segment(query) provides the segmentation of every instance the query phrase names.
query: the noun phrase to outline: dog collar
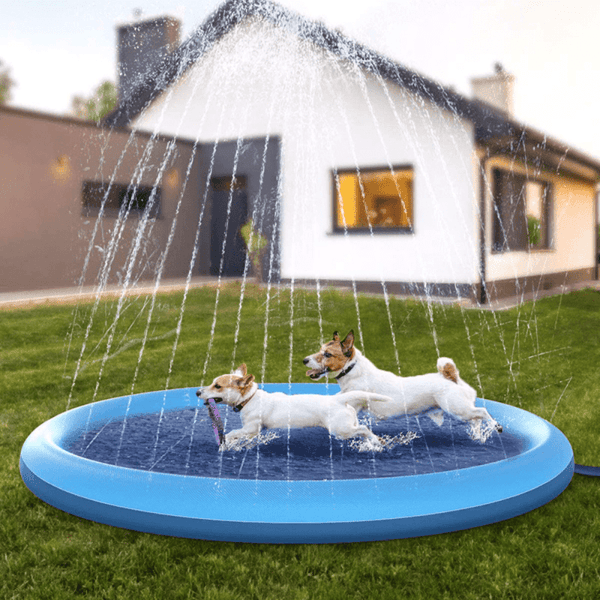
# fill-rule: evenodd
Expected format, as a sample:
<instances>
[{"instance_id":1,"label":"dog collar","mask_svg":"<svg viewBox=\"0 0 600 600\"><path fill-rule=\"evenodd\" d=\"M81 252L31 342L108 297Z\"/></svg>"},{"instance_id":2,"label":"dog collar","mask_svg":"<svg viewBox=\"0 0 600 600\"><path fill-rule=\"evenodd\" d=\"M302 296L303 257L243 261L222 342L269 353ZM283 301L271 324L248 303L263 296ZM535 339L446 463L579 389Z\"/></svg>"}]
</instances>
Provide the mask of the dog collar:
<instances>
[{"instance_id":1,"label":"dog collar","mask_svg":"<svg viewBox=\"0 0 600 600\"><path fill-rule=\"evenodd\" d=\"M347 367L334 378L337 380L338 380L349 373L354 367L356 364L356 362L354 362L349 366Z\"/></svg>"},{"instance_id":2,"label":"dog collar","mask_svg":"<svg viewBox=\"0 0 600 600\"><path fill-rule=\"evenodd\" d=\"M233 407L233 411L237 413L241 411L245 406L255 395L258 390L258 388L249 398L245 400Z\"/></svg>"}]
</instances>

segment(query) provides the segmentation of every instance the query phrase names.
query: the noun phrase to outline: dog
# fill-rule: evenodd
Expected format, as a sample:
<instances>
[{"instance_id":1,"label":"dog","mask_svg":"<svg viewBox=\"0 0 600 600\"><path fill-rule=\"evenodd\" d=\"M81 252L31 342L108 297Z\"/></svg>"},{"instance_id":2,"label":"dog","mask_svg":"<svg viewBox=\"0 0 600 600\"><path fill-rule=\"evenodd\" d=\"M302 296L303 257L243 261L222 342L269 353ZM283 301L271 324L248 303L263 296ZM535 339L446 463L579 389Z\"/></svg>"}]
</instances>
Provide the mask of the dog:
<instances>
[{"instance_id":1,"label":"dog","mask_svg":"<svg viewBox=\"0 0 600 600\"><path fill-rule=\"evenodd\" d=\"M369 407L371 403L384 403L392 401L388 396L360 391L352 391L329 396L313 394L288 395L280 392L270 393L260 389L253 375L247 373L246 364L241 364L234 373L221 375L214 379L210 386L198 389L196 394L207 405L210 398L216 403L222 402L232 407L235 412L240 412L243 428L229 432L225 437L226 446L242 438L250 439L258 435L262 429L320 427L324 428L341 440L360 436L377 447L381 446L381 441L367 426L358 424L357 411Z\"/></svg>"},{"instance_id":2,"label":"dog","mask_svg":"<svg viewBox=\"0 0 600 600\"><path fill-rule=\"evenodd\" d=\"M476 394L475 390L460 378L459 372L455 364L451 359L445 357L437 359L438 372L409 377L401 377L390 372L379 369L354 346L354 334L352 329L343 341L335 331L332 340L324 344L318 352L304 358L303 363L310 369L305 373L314 381L330 374L334 375L340 386L342 394L357 390L382 394L391 397L392 402L372 404L368 409L378 420L400 415L417 415L425 413L439 426L443 425L444 413L452 414L461 420L480 427L485 424L501 432L502 428L491 416L485 408L475 406Z\"/></svg>"}]
</instances>

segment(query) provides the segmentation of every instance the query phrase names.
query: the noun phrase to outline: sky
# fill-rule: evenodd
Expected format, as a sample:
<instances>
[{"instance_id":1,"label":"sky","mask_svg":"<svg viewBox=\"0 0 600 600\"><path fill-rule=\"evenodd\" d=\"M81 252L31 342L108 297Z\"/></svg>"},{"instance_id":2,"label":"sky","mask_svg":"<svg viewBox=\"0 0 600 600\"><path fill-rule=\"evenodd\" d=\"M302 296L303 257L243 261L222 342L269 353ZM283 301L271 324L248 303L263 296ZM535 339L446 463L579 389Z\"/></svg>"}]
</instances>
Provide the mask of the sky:
<instances>
[{"instance_id":1,"label":"sky","mask_svg":"<svg viewBox=\"0 0 600 600\"><path fill-rule=\"evenodd\" d=\"M470 96L470 78L492 74L496 62L515 76L515 119L600 160L600 3L596 0L397 0L279 0L282 4L310 18L318 19L408 67L465 95ZM73 95L88 96L105 79L116 81L116 26L132 20L136 8L145 16L170 15L181 19L183 39L189 36L219 4L219 0L47 0L0 1L0 59L15 82L10 106L63 115L69 112Z\"/></svg>"}]
</instances>

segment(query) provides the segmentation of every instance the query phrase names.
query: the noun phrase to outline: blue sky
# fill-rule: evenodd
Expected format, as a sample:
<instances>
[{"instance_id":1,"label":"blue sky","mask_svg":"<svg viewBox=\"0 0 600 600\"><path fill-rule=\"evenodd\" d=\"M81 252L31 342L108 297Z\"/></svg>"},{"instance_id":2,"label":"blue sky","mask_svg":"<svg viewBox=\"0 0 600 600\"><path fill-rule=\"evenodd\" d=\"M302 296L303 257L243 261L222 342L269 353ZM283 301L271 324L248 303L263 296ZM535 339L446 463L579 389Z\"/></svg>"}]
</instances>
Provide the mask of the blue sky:
<instances>
[{"instance_id":1,"label":"blue sky","mask_svg":"<svg viewBox=\"0 0 600 600\"><path fill-rule=\"evenodd\" d=\"M600 119L597 115L600 102L600 2L591 0L422 0L280 0L283 4L309 17L320 19L333 28L340 28L353 37L398 61L466 95L470 94L469 78L492 73L494 63L499 62L516 76L515 109L517 119L600 159ZM21 0L5 4L0 11L0 58L10 69L17 86L13 92L13 106L60 114L68 113L73 95L88 95L104 79L116 79L115 26L131 19L135 9L141 9L146 16L169 14L182 19L184 36L189 35L218 4L218 0L103 0L98 2L81 0Z\"/></svg>"}]
</instances>

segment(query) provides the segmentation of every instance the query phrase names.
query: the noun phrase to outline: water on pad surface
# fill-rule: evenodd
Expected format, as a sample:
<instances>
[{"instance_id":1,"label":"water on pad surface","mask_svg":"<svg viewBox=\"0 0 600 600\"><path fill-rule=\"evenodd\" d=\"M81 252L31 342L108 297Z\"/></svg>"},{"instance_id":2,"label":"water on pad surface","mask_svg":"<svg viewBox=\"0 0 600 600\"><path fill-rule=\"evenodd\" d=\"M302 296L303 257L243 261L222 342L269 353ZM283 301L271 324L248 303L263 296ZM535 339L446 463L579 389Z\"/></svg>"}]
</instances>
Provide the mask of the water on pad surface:
<instances>
[{"instance_id":1,"label":"water on pad surface","mask_svg":"<svg viewBox=\"0 0 600 600\"><path fill-rule=\"evenodd\" d=\"M218 451L211 422L205 409L201 408L195 418L195 408L164 412L162 418L156 413L128 417L123 437L123 418L115 419L76 439L68 449L72 453L96 461L130 468L183 475L247 479L300 480L349 479L401 476L459 469L498 461L519 454L521 445L519 439L507 433L494 434L484 443L472 440L464 423L446 415L444 425L440 428L424 416L420 420L420 428L416 418L396 417L373 425L373 431L389 442L381 453L363 450L355 440L341 441L333 438L331 445L328 432L321 428L290 430L289 449L287 429L264 431L258 441L235 450ZM220 405L221 414L226 423L226 432L241 427L240 415ZM404 444L398 435L418 432L418 437Z\"/></svg>"}]
</instances>

